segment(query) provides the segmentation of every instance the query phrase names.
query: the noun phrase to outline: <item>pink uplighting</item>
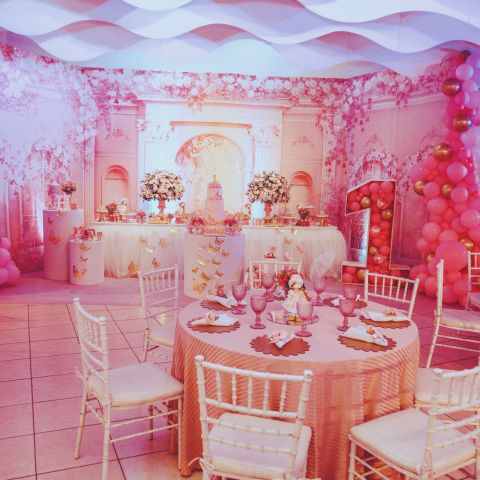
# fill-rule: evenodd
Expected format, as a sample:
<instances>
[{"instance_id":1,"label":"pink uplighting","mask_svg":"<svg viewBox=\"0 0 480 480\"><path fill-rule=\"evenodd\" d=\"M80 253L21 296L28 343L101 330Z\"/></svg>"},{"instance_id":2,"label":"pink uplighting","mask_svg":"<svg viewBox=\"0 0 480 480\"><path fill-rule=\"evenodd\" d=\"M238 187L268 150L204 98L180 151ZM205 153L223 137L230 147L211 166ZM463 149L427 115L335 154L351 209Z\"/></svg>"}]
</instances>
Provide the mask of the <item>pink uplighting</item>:
<instances>
[{"instance_id":1,"label":"pink uplighting","mask_svg":"<svg viewBox=\"0 0 480 480\"><path fill-rule=\"evenodd\" d=\"M91 0L87 1L17 0L0 3L0 453L0 480L111 479L266 479L326 480L381 479L456 480L479 479L480 331L480 14L472 1L367 2L295 0Z\"/></svg>"}]
</instances>

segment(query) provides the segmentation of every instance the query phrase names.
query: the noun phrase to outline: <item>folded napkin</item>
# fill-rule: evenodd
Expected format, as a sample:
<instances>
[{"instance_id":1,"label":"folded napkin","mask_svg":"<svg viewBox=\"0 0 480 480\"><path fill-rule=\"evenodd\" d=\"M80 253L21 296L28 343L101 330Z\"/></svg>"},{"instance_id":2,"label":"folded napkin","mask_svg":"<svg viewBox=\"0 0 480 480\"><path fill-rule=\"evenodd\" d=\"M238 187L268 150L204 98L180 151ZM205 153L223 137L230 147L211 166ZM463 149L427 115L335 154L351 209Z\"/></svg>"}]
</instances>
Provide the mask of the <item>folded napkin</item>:
<instances>
[{"instance_id":1,"label":"folded napkin","mask_svg":"<svg viewBox=\"0 0 480 480\"><path fill-rule=\"evenodd\" d=\"M282 330L278 330L280 331L271 332L268 336L270 340L270 342L275 344L278 348L282 348L294 338L296 337L293 333Z\"/></svg>"},{"instance_id":2,"label":"folded napkin","mask_svg":"<svg viewBox=\"0 0 480 480\"><path fill-rule=\"evenodd\" d=\"M378 333L374 327L361 325L362 326L353 326L348 329L343 335L344 337L358 340L383 346L388 346L388 342L386 338L382 335Z\"/></svg>"},{"instance_id":3,"label":"folded napkin","mask_svg":"<svg viewBox=\"0 0 480 480\"><path fill-rule=\"evenodd\" d=\"M338 307L339 305L340 299L346 298L342 295L332 300L331 303L334 306ZM360 300L360 296L358 293L355 300L356 301Z\"/></svg>"},{"instance_id":4,"label":"folded napkin","mask_svg":"<svg viewBox=\"0 0 480 480\"><path fill-rule=\"evenodd\" d=\"M206 316L192 321L191 324L195 326L200 325L216 326L221 327L231 326L235 324L237 320L225 314L217 315L209 311Z\"/></svg>"},{"instance_id":5,"label":"folded napkin","mask_svg":"<svg viewBox=\"0 0 480 480\"><path fill-rule=\"evenodd\" d=\"M390 309L383 312L379 312L367 310L363 310L362 314L364 317L374 321L380 322L399 321L397 322L404 321L409 321L409 317L403 312L394 309Z\"/></svg>"},{"instance_id":6,"label":"folded napkin","mask_svg":"<svg viewBox=\"0 0 480 480\"><path fill-rule=\"evenodd\" d=\"M224 297L213 295L207 295L207 300L214 302L216 302L222 305L227 308L230 308L235 305L236 307L237 303L236 300L231 296ZM241 305L246 305L246 302L242 301L238 303Z\"/></svg>"}]
</instances>

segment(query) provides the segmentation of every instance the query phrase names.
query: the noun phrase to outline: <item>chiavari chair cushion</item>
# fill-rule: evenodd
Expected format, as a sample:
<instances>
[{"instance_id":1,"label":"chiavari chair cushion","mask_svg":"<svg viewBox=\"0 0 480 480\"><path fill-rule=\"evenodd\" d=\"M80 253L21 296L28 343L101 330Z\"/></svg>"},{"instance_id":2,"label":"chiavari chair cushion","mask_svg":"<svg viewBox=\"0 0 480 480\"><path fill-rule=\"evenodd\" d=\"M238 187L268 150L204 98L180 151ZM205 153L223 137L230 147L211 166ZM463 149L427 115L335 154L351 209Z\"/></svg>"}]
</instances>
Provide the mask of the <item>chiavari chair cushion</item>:
<instances>
[{"instance_id":1,"label":"chiavari chair cushion","mask_svg":"<svg viewBox=\"0 0 480 480\"><path fill-rule=\"evenodd\" d=\"M171 321L161 325L155 320L151 319L148 323L149 327L149 337L151 341L157 344L162 345L173 348L174 347L175 333L175 322Z\"/></svg>"},{"instance_id":2,"label":"chiavari chair cushion","mask_svg":"<svg viewBox=\"0 0 480 480\"><path fill-rule=\"evenodd\" d=\"M455 309L447 309L443 308L440 320L440 325L444 325L453 328L457 328L461 330L476 330L480 331L480 313L465 310Z\"/></svg>"},{"instance_id":3,"label":"chiavari chair cushion","mask_svg":"<svg viewBox=\"0 0 480 480\"><path fill-rule=\"evenodd\" d=\"M288 455L282 453L266 452L239 447L235 447L210 440L211 452L211 462L215 469L251 478L281 478L287 467ZM220 425L215 425L209 433L209 437L224 438L249 445L256 444L291 451L291 437L269 433L260 433L248 431L251 428L271 430L278 430L293 435L294 423L247 415L231 413L223 413L219 420L234 424L247 431L226 428ZM304 476L309 444L311 436L311 429L307 426L302 426L295 460L294 475L298 478Z\"/></svg>"},{"instance_id":4,"label":"chiavari chair cushion","mask_svg":"<svg viewBox=\"0 0 480 480\"><path fill-rule=\"evenodd\" d=\"M129 407L152 404L156 402L182 395L184 385L155 365L148 363L143 363L115 368L109 370L109 395L112 403L112 407ZM97 398L102 402L103 396L104 386L100 378L92 375L89 379L89 385Z\"/></svg>"},{"instance_id":5,"label":"chiavari chair cushion","mask_svg":"<svg viewBox=\"0 0 480 480\"><path fill-rule=\"evenodd\" d=\"M379 418L351 428L351 436L359 446L366 449L378 458L394 464L414 474L419 474L423 459L428 427L428 415L416 409L411 408ZM468 439L463 442L437 449L432 450L432 461L433 477L449 471L454 467L475 458L476 452L473 440ZM434 443L452 440L461 436L460 432L455 429L435 432Z\"/></svg>"}]
</instances>

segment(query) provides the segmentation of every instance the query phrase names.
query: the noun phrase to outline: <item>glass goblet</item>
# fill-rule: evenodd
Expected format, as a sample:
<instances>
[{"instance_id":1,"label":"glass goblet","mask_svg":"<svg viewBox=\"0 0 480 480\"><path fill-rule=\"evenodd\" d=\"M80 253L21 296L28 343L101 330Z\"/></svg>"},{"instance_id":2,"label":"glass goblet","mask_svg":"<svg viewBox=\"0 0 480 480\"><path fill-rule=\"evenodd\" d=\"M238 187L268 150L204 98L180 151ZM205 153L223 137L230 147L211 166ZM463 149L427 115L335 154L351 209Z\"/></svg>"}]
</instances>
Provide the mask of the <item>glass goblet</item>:
<instances>
[{"instance_id":1,"label":"glass goblet","mask_svg":"<svg viewBox=\"0 0 480 480\"><path fill-rule=\"evenodd\" d=\"M267 273L265 272L261 274L261 283L263 288L265 288L265 295L267 299L268 302L273 301L273 299L270 293L271 286L272 287L273 287L275 280L274 274L272 273Z\"/></svg>"},{"instance_id":2,"label":"glass goblet","mask_svg":"<svg viewBox=\"0 0 480 480\"><path fill-rule=\"evenodd\" d=\"M265 295L252 295L250 298L251 307L256 315L255 322L249 326L254 329L262 329L267 326L261 322L260 314L265 310L267 302Z\"/></svg>"},{"instance_id":3,"label":"glass goblet","mask_svg":"<svg viewBox=\"0 0 480 480\"><path fill-rule=\"evenodd\" d=\"M315 290L316 295L316 299L313 305L316 306L323 306L324 304L322 300L321 299L321 293L325 290L327 283L327 279L324 277L313 277L312 280L312 284L314 292Z\"/></svg>"},{"instance_id":4,"label":"glass goblet","mask_svg":"<svg viewBox=\"0 0 480 480\"><path fill-rule=\"evenodd\" d=\"M305 301L301 301L296 304L297 313L298 317L302 320L301 328L294 334L301 337L307 337L312 335L312 333L306 329L306 322L311 319L313 311L313 303Z\"/></svg>"},{"instance_id":5,"label":"glass goblet","mask_svg":"<svg viewBox=\"0 0 480 480\"><path fill-rule=\"evenodd\" d=\"M347 331L349 327L348 318L349 317L355 316L353 313L355 309L355 300L345 298L341 298L339 302L340 313L341 312L343 316L343 324L337 327L338 330L343 331Z\"/></svg>"},{"instance_id":6,"label":"glass goblet","mask_svg":"<svg viewBox=\"0 0 480 480\"><path fill-rule=\"evenodd\" d=\"M232 313L237 314L242 314L243 312L243 305L240 304L240 301L244 299L246 295L247 289L247 285L243 283L236 283L232 285L232 294L235 299L237 302L236 306L232 306Z\"/></svg>"},{"instance_id":7,"label":"glass goblet","mask_svg":"<svg viewBox=\"0 0 480 480\"><path fill-rule=\"evenodd\" d=\"M343 295L345 299L352 300L356 301L357 295L357 286L353 285L343 285Z\"/></svg>"}]
</instances>

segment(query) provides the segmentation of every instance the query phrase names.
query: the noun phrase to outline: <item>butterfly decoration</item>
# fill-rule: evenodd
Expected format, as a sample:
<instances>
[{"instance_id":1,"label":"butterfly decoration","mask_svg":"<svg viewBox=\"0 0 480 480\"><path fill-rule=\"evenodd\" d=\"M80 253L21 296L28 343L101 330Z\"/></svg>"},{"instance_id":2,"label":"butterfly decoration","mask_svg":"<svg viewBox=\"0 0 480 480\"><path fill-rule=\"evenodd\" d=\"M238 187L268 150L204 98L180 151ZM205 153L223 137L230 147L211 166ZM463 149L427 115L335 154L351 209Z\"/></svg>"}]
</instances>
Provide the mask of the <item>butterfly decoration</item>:
<instances>
[{"instance_id":1,"label":"butterfly decoration","mask_svg":"<svg viewBox=\"0 0 480 480\"><path fill-rule=\"evenodd\" d=\"M84 263L88 261L88 258L81 255L80 256L80 260L83 264Z\"/></svg>"},{"instance_id":2,"label":"butterfly decoration","mask_svg":"<svg viewBox=\"0 0 480 480\"><path fill-rule=\"evenodd\" d=\"M150 253L154 253L155 251L155 250L147 246L146 245L145 250L146 252Z\"/></svg>"},{"instance_id":3,"label":"butterfly decoration","mask_svg":"<svg viewBox=\"0 0 480 480\"><path fill-rule=\"evenodd\" d=\"M202 257L198 257L196 260L197 264L203 267L205 267L207 266L209 262L208 260L204 260Z\"/></svg>"},{"instance_id":4,"label":"butterfly decoration","mask_svg":"<svg viewBox=\"0 0 480 480\"><path fill-rule=\"evenodd\" d=\"M205 246L200 245L196 247L198 248L197 249L200 251L205 251L207 250L207 246Z\"/></svg>"},{"instance_id":5,"label":"butterfly decoration","mask_svg":"<svg viewBox=\"0 0 480 480\"><path fill-rule=\"evenodd\" d=\"M222 249L222 255L223 257L227 257L231 254L230 253L229 251L226 251Z\"/></svg>"},{"instance_id":6,"label":"butterfly decoration","mask_svg":"<svg viewBox=\"0 0 480 480\"><path fill-rule=\"evenodd\" d=\"M173 227L169 227L171 228L169 229L172 234L177 235L179 234L179 232L178 228Z\"/></svg>"},{"instance_id":7,"label":"butterfly decoration","mask_svg":"<svg viewBox=\"0 0 480 480\"><path fill-rule=\"evenodd\" d=\"M49 224L53 224L54 220L49 217L47 219L47 223Z\"/></svg>"},{"instance_id":8,"label":"butterfly decoration","mask_svg":"<svg viewBox=\"0 0 480 480\"><path fill-rule=\"evenodd\" d=\"M93 247L88 246L85 242L82 242L79 247L81 251L88 251Z\"/></svg>"},{"instance_id":9,"label":"butterfly decoration","mask_svg":"<svg viewBox=\"0 0 480 480\"><path fill-rule=\"evenodd\" d=\"M158 243L159 247L164 248L168 246L168 242L163 238L160 238L159 242Z\"/></svg>"},{"instance_id":10,"label":"butterfly decoration","mask_svg":"<svg viewBox=\"0 0 480 480\"><path fill-rule=\"evenodd\" d=\"M62 217L64 216L64 213L59 210L57 210L56 213L57 216L61 218Z\"/></svg>"},{"instance_id":11,"label":"butterfly decoration","mask_svg":"<svg viewBox=\"0 0 480 480\"><path fill-rule=\"evenodd\" d=\"M207 284L203 282L199 284L195 278L193 280L193 288L194 292L203 293L207 285Z\"/></svg>"},{"instance_id":12,"label":"butterfly decoration","mask_svg":"<svg viewBox=\"0 0 480 480\"><path fill-rule=\"evenodd\" d=\"M128 268L128 273L130 276L134 276L138 275L139 271L139 269L135 261L133 260L129 263Z\"/></svg>"},{"instance_id":13,"label":"butterfly decoration","mask_svg":"<svg viewBox=\"0 0 480 480\"><path fill-rule=\"evenodd\" d=\"M295 246L297 247L296 248L297 252L301 254L305 252L307 250L302 246L304 245L299 244Z\"/></svg>"},{"instance_id":14,"label":"butterfly decoration","mask_svg":"<svg viewBox=\"0 0 480 480\"><path fill-rule=\"evenodd\" d=\"M139 244L143 246L148 246L148 239L145 237L141 235L139 238Z\"/></svg>"},{"instance_id":15,"label":"butterfly decoration","mask_svg":"<svg viewBox=\"0 0 480 480\"><path fill-rule=\"evenodd\" d=\"M209 254L215 255L220 249L220 247L218 246L214 246L210 242L207 250Z\"/></svg>"},{"instance_id":16,"label":"butterfly decoration","mask_svg":"<svg viewBox=\"0 0 480 480\"><path fill-rule=\"evenodd\" d=\"M75 278L80 279L78 278L83 278L85 274L87 271L87 269L79 269L75 266L77 265L73 265L73 274Z\"/></svg>"},{"instance_id":17,"label":"butterfly decoration","mask_svg":"<svg viewBox=\"0 0 480 480\"><path fill-rule=\"evenodd\" d=\"M292 259L291 255L287 252L285 252L284 255L284 260L287 261L292 261Z\"/></svg>"},{"instance_id":18,"label":"butterfly decoration","mask_svg":"<svg viewBox=\"0 0 480 480\"><path fill-rule=\"evenodd\" d=\"M206 282L212 279L212 277L207 275L205 272L206 271L202 271L201 275L200 276L201 280L205 282Z\"/></svg>"},{"instance_id":19,"label":"butterfly decoration","mask_svg":"<svg viewBox=\"0 0 480 480\"><path fill-rule=\"evenodd\" d=\"M217 260L213 259L212 262L213 265L221 265L222 261L221 260Z\"/></svg>"},{"instance_id":20,"label":"butterfly decoration","mask_svg":"<svg viewBox=\"0 0 480 480\"><path fill-rule=\"evenodd\" d=\"M191 269L192 273L197 273L199 268L198 266L196 267L195 267Z\"/></svg>"},{"instance_id":21,"label":"butterfly decoration","mask_svg":"<svg viewBox=\"0 0 480 480\"><path fill-rule=\"evenodd\" d=\"M161 266L161 262L155 257L153 258L151 264L152 262L153 267L158 268Z\"/></svg>"},{"instance_id":22,"label":"butterfly decoration","mask_svg":"<svg viewBox=\"0 0 480 480\"><path fill-rule=\"evenodd\" d=\"M222 245L224 243L224 239L219 239L221 238L217 237L215 239L215 244L218 245Z\"/></svg>"},{"instance_id":23,"label":"butterfly decoration","mask_svg":"<svg viewBox=\"0 0 480 480\"><path fill-rule=\"evenodd\" d=\"M286 236L284 236L283 241L284 244L288 245L292 243L293 239L289 238Z\"/></svg>"},{"instance_id":24,"label":"butterfly decoration","mask_svg":"<svg viewBox=\"0 0 480 480\"><path fill-rule=\"evenodd\" d=\"M298 229L296 228L292 228L291 231L291 232L295 237L298 233Z\"/></svg>"},{"instance_id":25,"label":"butterfly decoration","mask_svg":"<svg viewBox=\"0 0 480 480\"><path fill-rule=\"evenodd\" d=\"M223 272L219 272L217 269L214 274L214 275L216 278L220 278L224 275Z\"/></svg>"},{"instance_id":26,"label":"butterfly decoration","mask_svg":"<svg viewBox=\"0 0 480 480\"><path fill-rule=\"evenodd\" d=\"M59 236L55 235L55 233L51 230L49 235L48 240L54 244L55 245L56 245L63 239Z\"/></svg>"}]
</instances>

